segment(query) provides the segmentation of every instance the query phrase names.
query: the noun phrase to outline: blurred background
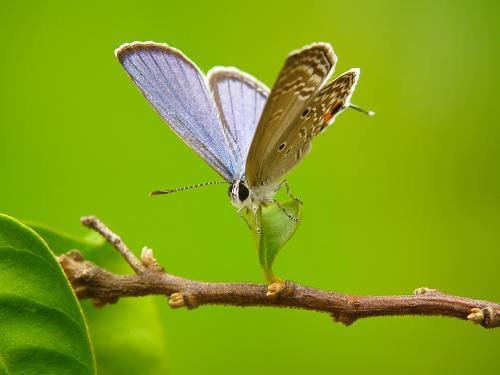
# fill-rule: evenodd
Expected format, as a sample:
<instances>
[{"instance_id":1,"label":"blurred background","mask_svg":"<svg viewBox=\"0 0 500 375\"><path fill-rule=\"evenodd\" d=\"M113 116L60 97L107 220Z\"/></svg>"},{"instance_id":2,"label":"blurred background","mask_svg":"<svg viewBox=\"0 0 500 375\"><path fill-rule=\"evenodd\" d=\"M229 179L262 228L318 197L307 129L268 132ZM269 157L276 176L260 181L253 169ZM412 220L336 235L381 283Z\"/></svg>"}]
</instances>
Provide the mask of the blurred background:
<instances>
[{"instance_id":1,"label":"blurred background","mask_svg":"<svg viewBox=\"0 0 500 375\"><path fill-rule=\"evenodd\" d=\"M339 58L336 74L356 66L363 72L352 102L378 113L371 118L354 111L345 111L330 129L315 141L312 153L288 176L293 192L305 201L302 225L274 264L278 276L311 286L356 294L407 294L424 285L453 294L499 301L500 221L500 129L498 121L499 51L498 1L270 1L230 2L119 1L71 2L2 1L0 5L0 211L21 219L33 220L80 236L86 233L79 223L79 216L95 213L137 250L148 244L169 272L190 278L214 281L264 282L249 230L228 201L225 187L219 186L162 197L149 197L147 192L217 179L216 173L180 141L149 106L118 63L112 51L125 41L146 40L165 42L182 50L205 71L215 65L237 66L271 86L289 51L315 41L330 41ZM164 297L150 297L91 311L85 301L101 373L159 373L188 374L209 373L374 373L446 373L465 374L498 369L499 330L488 331L456 319L412 317L366 319L347 327L333 323L328 316L310 312L259 308L203 307L196 310L170 310ZM149 361L149 369L141 372L142 361ZM131 331L133 339L119 340ZM154 343L147 351L141 343Z\"/></svg>"}]
</instances>

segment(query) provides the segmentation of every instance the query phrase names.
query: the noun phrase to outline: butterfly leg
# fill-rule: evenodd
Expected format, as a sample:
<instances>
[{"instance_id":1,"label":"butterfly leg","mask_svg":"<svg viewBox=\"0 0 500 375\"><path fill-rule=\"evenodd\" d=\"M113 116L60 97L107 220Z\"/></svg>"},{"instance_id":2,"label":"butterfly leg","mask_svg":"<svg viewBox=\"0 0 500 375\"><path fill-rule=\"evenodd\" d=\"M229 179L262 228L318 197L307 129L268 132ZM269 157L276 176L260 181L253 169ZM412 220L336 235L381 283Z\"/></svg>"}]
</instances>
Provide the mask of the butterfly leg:
<instances>
[{"instance_id":1,"label":"butterfly leg","mask_svg":"<svg viewBox=\"0 0 500 375\"><path fill-rule=\"evenodd\" d=\"M296 217L287 212L286 210L277 200L273 199L274 204L290 219L296 222L299 222L299 218Z\"/></svg>"},{"instance_id":2,"label":"butterfly leg","mask_svg":"<svg viewBox=\"0 0 500 375\"><path fill-rule=\"evenodd\" d=\"M258 214L258 210L256 205L254 203L253 208L253 212L255 223L256 230L259 238L261 238L262 234L261 233L260 216Z\"/></svg>"},{"instance_id":3,"label":"butterfly leg","mask_svg":"<svg viewBox=\"0 0 500 375\"><path fill-rule=\"evenodd\" d=\"M245 221L251 231L252 229L252 227L250 223L247 219L242 213L242 210L246 209L246 213L248 214L248 208L244 207L243 207L239 209L238 208L237 212L240 217Z\"/></svg>"},{"instance_id":4,"label":"butterfly leg","mask_svg":"<svg viewBox=\"0 0 500 375\"><path fill-rule=\"evenodd\" d=\"M282 186L285 186L286 188L287 195L293 200L301 204L303 204L303 201L299 198L293 195L290 188L287 180L285 179L279 184L275 190L276 192L281 189Z\"/></svg>"}]
</instances>

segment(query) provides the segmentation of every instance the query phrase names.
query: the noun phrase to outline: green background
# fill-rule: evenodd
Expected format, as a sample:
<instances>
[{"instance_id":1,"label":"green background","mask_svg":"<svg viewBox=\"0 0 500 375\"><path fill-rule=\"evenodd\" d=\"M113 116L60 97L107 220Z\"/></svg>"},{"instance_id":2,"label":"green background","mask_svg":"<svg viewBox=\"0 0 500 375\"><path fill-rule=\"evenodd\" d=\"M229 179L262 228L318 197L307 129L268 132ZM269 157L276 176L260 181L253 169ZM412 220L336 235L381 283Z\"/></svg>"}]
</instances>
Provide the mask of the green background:
<instances>
[{"instance_id":1,"label":"green background","mask_svg":"<svg viewBox=\"0 0 500 375\"><path fill-rule=\"evenodd\" d=\"M233 65L254 75L271 87L288 51L319 40L331 42L339 58L337 73L359 66L363 73L352 102L378 113L373 119L351 110L341 115L331 129L315 141L312 154L288 177L294 193L305 201L302 225L275 262L278 275L308 285L356 294L405 294L425 285L454 294L499 301L498 266L500 259L500 129L498 125L499 49L498 2L494 1L288 1L245 2L133 1L39 2L2 1L0 8L0 211L19 218L33 220L77 234L85 233L78 223L81 215L96 214L124 237L136 251L148 244L168 271L186 277L214 281L263 281L250 233L228 201L225 187L217 186L167 197L149 198L148 191L212 180L218 177L165 126L124 73L112 51L122 43L137 40L159 40L181 49L205 71L215 65ZM169 309L165 298L155 297L163 331L145 333L166 341L172 374L219 373L467 373L498 369L499 330L488 331L456 319L412 317L365 319L348 328L332 322L328 316L310 312L259 308L203 307L193 311ZM117 360L134 362L134 352L117 354Z\"/></svg>"}]
</instances>

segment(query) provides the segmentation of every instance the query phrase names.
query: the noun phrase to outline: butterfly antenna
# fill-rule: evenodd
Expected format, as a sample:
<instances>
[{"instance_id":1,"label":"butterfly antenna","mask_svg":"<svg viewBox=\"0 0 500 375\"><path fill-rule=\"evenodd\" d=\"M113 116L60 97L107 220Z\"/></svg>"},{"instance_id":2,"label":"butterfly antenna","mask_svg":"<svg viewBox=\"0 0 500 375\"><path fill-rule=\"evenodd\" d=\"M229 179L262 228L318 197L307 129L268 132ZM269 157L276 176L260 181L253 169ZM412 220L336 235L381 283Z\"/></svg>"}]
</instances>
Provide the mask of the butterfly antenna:
<instances>
[{"instance_id":1,"label":"butterfly antenna","mask_svg":"<svg viewBox=\"0 0 500 375\"><path fill-rule=\"evenodd\" d=\"M212 182L207 182L193 185L189 186L181 187L173 189L163 190L154 191L149 194L151 196L169 194L177 192L191 189L196 188L203 187L211 185L220 184L226 184L230 182L224 181L210 181Z\"/></svg>"},{"instance_id":2,"label":"butterfly antenna","mask_svg":"<svg viewBox=\"0 0 500 375\"><path fill-rule=\"evenodd\" d=\"M375 112L373 111L365 110L356 105L352 104L349 104L349 108L351 108L363 113L369 116L374 116L375 114Z\"/></svg>"}]
</instances>

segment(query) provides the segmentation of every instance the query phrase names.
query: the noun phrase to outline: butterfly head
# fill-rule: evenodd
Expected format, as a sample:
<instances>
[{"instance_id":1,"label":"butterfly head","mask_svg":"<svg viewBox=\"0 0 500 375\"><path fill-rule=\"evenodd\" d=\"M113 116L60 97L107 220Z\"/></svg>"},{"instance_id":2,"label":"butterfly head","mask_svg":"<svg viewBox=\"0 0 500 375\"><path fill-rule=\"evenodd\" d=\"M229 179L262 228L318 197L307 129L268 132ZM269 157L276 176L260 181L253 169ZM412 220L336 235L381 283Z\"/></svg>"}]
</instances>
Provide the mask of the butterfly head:
<instances>
[{"instance_id":1,"label":"butterfly head","mask_svg":"<svg viewBox=\"0 0 500 375\"><path fill-rule=\"evenodd\" d=\"M250 196L251 194L250 190L245 181L241 180L234 180L228 190L228 194L230 198L232 203L235 207L240 208L249 205L251 198Z\"/></svg>"}]
</instances>

